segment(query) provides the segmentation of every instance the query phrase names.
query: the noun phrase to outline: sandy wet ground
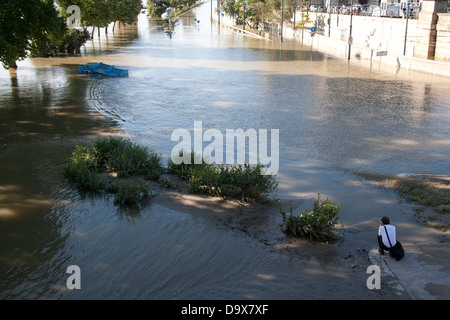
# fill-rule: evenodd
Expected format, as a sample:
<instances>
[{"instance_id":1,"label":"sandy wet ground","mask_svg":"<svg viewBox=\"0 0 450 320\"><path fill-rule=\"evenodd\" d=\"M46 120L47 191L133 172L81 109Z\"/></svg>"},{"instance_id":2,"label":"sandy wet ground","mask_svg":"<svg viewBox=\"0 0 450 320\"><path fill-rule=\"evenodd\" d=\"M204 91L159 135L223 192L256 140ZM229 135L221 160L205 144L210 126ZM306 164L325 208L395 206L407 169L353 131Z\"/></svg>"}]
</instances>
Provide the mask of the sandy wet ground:
<instances>
[{"instance_id":1,"label":"sandy wet ground","mask_svg":"<svg viewBox=\"0 0 450 320\"><path fill-rule=\"evenodd\" d=\"M449 297L445 288L436 289L439 285L426 284L428 288L434 287L433 294L427 294L425 290L420 290L414 295L412 290L406 288L412 279L401 280L396 273L402 273L402 263L391 269L386 264L393 265L393 260L388 262L389 257L374 256L373 251L376 246L376 234L379 222L375 219L351 226L338 226L337 233L340 239L334 243L325 244L291 237L284 234L280 226L282 220L277 203L261 204L243 204L239 202L221 199L204 195L194 195L183 191L166 189L154 195L150 201L154 205L160 205L175 210L186 212L192 215L200 216L210 222L212 226L217 226L234 230L236 237L247 238L249 242L256 243L277 256L280 260L297 261L299 270L304 276L299 282L303 282L306 299L432 299ZM370 265L377 265L382 269L381 289L368 289L366 282L370 275L367 271ZM300 213L307 207L311 207L312 202L304 199L280 199L282 207L287 211L291 203L295 213ZM411 262L424 256L411 251L412 247L407 245L407 257L405 261ZM269 274L260 276L266 280L272 280L275 276ZM170 177L173 182L177 178Z\"/></svg>"}]
</instances>

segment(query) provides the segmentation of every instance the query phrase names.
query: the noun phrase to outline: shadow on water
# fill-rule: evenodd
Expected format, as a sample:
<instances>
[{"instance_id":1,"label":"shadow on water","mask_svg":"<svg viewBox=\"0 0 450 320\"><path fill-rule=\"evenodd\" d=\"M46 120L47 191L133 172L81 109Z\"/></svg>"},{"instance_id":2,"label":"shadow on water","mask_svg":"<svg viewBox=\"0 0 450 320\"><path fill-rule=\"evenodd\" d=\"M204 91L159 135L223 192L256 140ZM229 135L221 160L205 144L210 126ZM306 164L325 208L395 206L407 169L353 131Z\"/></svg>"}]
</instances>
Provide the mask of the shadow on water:
<instances>
[{"instance_id":1,"label":"shadow on water","mask_svg":"<svg viewBox=\"0 0 450 320\"><path fill-rule=\"evenodd\" d=\"M21 139L25 138L62 137L77 136L92 133L93 128L100 126L111 125L107 120L89 113L85 106L86 91L91 84L92 79L80 77L76 71L77 66L69 65L62 65L61 68L35 68L28 71L26 67L18 71L19 75L11 80L12 84L11 88L1 87L0 106L0 140L6 139L10 141L16 138Z\"/></svg>"},{"instance_id":2,"label":"shadow on water","mask_svg":"<svg viewBox=\"0 0 450 320\"><path fill-rule=\"evenodd\" d=\"M0 265L0 297L4 299L49 297L48 292L54 280L65 276L54 272L70 259L70 254L65 253L66 240L70 235L71 227L64 224L70 217L70 203L78 197L76 191L68 184L64 177L64 166L74 147L88 136L114 131L115 123L87 109L85 104L86 92L92 80L78 76L74 65L62 65L58 68L32 68L24 67L12 72L10 79L0 77L0 164Z\"/></svg>"}]
</instances>

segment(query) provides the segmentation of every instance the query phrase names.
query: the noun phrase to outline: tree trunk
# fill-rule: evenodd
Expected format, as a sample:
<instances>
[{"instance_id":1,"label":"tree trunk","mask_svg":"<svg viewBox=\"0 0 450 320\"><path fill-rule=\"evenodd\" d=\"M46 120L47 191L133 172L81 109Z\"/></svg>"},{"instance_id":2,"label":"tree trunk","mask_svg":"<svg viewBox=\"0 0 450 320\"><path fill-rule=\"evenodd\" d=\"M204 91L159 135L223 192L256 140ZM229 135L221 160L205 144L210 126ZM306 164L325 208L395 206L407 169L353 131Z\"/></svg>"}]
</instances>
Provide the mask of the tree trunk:
<instances>
[{"instance_id":1,"label":"tree trunk","mask_svg":"<svg viewBox=\"0 0 450 320\"><path fill-rule=\"evenodd\" d=\"M15 69L19 68L18 67L16 63L16 61L13 61L13 62L9 64L9 68Z\"/></svg>"},{"instance_id":2,"label":"tree trunk","mask_svg":"<svg viewBox=\"0 0 450 320\"><path fill-rule=\"evenodd\" d=\"M94 38L95 26L93 26L93 28L91 38L92 40Z\"/></svg>"}]
</instances>

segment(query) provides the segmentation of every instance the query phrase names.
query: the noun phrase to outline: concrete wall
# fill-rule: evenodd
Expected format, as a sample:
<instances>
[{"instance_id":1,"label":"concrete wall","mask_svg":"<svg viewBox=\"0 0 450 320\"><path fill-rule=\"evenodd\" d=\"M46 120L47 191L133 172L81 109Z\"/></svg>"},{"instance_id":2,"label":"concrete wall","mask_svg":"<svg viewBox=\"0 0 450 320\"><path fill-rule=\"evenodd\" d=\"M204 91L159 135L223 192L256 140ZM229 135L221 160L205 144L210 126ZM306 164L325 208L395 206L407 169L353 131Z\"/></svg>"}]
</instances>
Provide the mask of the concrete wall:
<instances>
[{"instance_id":1,"label":"concrete wall","mask_svg":"<svg viewBox=\"0 0 450 320\"><path fill-rule=\"evenodd\" d=\"M347 42L350 34L350 20L352 20L352 32L353 44L367 48L382 51L387 51L393 54L403 54L405 45L406 19L363 16L355 16L331 14L331 24L328 24L329 14L326 13L310 14L311 26L315 25L315 21L317 16L317 32L323 35L329 36L332 38ZM406 38L406 56L412 57L414 51L417 20L409 18L408 22ZM298 14L297 19L301 19Z\"/></svg>"},{"instance_id":2,"label":"concrete wall","mask_svg":"<svg viewBox=\"0 0 450 320\"><path fill-rule=\"evenodd\" d=\"M353 44L359 46L369 49L380 51L386 51L390 54L429 59L446 62L450 61L450 13L435 13L436 28L432 28L430 33L430 26L424 26L424 22L420 19L409 19L380 17L358 16L342 15L323 13L310 13L309 17L311 22L305 26L309 28L313 26L317 26L317 33L335 39L347 42L350 34L350 18L352 21L352 36ZM296 17L297 24L303 17L299 11ZM435 39L429 39L433 35ZM331 22L329 25L329 18Z\"/></svg>"},{"instance_id":3,"label":"concrete wall","mask_svg":"<svg viewBox=\"0 0 450 320\"><path fill-rule=\"evenodd\" d=\"M443 61L450 62L450 13L438 13L438 19L436 27L436 33L437 31L436 39L435 60L439 61Z\"/></svg>"},{"instance_id":4,"label":"concrete wall","mask_svg":"<svg viewBox=\"0 0 450 320\"><path fill-rule=\"evenodd\" d=\"M328 53L338 58L345 59L350 55L350 59L368 67L379 66L393 70L411 70L439 76L450 77L450 61L449 53L450 48L449 25L448 20L442 19L438 31L441 35L436 47L437 56L442 61L436 61L414 57L414 51L416 47L416 37L418 20L409 19L406 46L406 54L403 55L406 24L406 19L399 19L376 17L352 16L352 31L353 41L351 46L348 45L348 40L350 25L350 16L331 14L331 20L330 29L328 23L329 14L323 14L317 13L318 31L312 37L309 28L302 29L294 28L286 24L283 29L283 38L288 39L293 39L313 49ZM226 15L221 17L220 21L223 26L234 26L235 20ZM279 32L271 32L261 33L261 36L270 39ZM315 13L310 16L314 19L309 27L314 26ZM450 14L445 14L445 19L450 19ZM213 19L217 21L217 15L213 15ZM328 36L328 30L330 30L330 36Z\"/></svg>"},{"instance_id":5,"label":"concrete wall","mask_svg":"<svg viewBox=\"0 0 450 320\"><path fill-rule=\"evenodd\" d=\"M295 39L304 45L316 50L322 51L341 59L348 60L350 50L350 60L361 65L371 68L375 67L384 69L387 71L396 72L400 70L407 70L425 73L430 75L434 75L446 77L450 77L450 63L446 62L417 58L410 56L406 56L402 54L396 54L388 50L388 54L379 56L376 54L382 51L362 45L354 44L349 48L348 42L331 38L326 35L315 34L312 38L310 32L297 29L286 28L285 38Z\"/></svg>"}]
</instances>

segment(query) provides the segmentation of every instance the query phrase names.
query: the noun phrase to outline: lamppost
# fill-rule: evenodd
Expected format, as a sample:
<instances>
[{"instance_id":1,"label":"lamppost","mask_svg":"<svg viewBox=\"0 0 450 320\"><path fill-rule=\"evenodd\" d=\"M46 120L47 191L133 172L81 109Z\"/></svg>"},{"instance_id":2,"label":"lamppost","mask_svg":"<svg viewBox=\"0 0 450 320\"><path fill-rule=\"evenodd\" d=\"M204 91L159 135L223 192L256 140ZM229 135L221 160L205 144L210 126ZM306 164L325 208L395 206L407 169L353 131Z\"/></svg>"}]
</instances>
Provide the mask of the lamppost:
<instances>
[{"instance_id":1,"label":"lamppost","mask_svg":"<svg viewBox=\"0 0 450 320\"><path fill-rule=\"evenodd\" d=\"M217 15L219 26L220 24L220 0L217 0Z\"/></svg>"},{"instance_id":2,"label":"lamppost","mask_svg":"<svg viewBox=\"0 0 450 320\"><path fill-rule=\"evenodd\" d=\"M246 6L245 0L243 2L243 30L245 30L245 4Z\"/></svg>"},{"instance_id":3,"label":"lamppost","mask_svg":"<svg viewBox=\"0 0 450 320\"><path fill-rule=\"evenodd\" d=\"M351 9L350 7L351 12L350 21L349 34L348 45L349 43L348 56L348 60L350 60L351 53L352 37L352 26L353 8L353 0L351 0Z\"/></svg>"},{"instance_id":4,"label":"lamppost","mask_svg":"<svg viewBox=\"0 0 450 320\"><path fill-rule=\"evenodd\" d=\"M171 9L170 7L166 9L166 12L168 16L169 28L168 32L171 40L172 38L172 33L171 18Z\"/></svg>"},{"instance_id":5,"label":"lamppost","mask_svg":"<svg viewBox=\"0 0 450 320\"><path fill-rule=\"evenodd\" d=\"M298 0L294 0L294 8L293 13L294 11L294 18L293 16L294 20L294 27L293 27L295 30L296 26L296 1Z\"/></svg>"},{"instance_id":6,"label":"lamppost","mask_svg":"<svg viewBox=\"0 0 450 320\"><path fill-rule=\"evenodd\" d=\"M404 55L406 55L406 47L407 37L408 23L408 19L410 14L409 10L410 12L410 2L409 0L407 4L406 21L405 33L404 44Z\"/></svg>"},{"instance_id":7,"label":"lamppost","mask_svg":"<svg viewBox=\"0 0 450 320\"><path fill-rule=\"evenodd\" d=\"M337 26L339 26L339 18L340 4L340 0L338 0L337 11Z\"/></svg>"},{"instance_id":8,"label":"lamppost","mask_svg":"<svg viewBox=\"0 0 450 320\"><path fill-rule=\"evenodd\" d=\"M331 28L331 0L328 0L328 7L329 11L328 26L329 26L328 31L328 35L330 38Z\"/></svg>"},{"instance_id":9,"label":"lamppost","mask_svg":"<svg viewBox=\"0 0 450 320\"><path fill-rule=\"evenodd\" d=\"M281 30L280 41L283 42L283 28L284 18L283 14L284 10L284 2L285 1L281 0Z\"/></svg>"}]
</instances>

